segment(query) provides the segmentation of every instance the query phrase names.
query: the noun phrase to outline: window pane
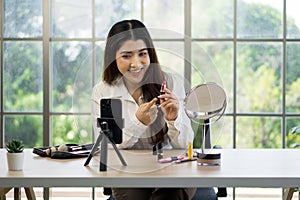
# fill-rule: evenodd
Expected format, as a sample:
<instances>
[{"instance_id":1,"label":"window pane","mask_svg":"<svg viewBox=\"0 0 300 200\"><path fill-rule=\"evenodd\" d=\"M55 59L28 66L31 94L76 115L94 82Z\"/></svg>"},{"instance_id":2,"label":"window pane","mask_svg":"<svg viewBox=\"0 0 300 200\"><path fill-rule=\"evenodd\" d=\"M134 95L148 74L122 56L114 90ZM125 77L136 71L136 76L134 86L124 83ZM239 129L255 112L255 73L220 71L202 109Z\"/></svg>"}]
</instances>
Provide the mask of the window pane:
<instances>
[{"instance_id":1,"label":"window pane","mask_svg":"<svg viewBox=\"0 0 300 200\"><path fill-rule=\"evenodd\" d=\"M281 80L282 74L281 75L282 67L282 43L266 43L238 43L237 48L237 112L269 112L276 113L281 112L282 108L282 94L281 96L282 88Z\"/></svg>"},{"instance_id":2,"label":"window pane","mask_svg":"<svg viewBox=\"0 0 300 200\"><path fill-rule=\"evenodd\" d=\"M191 77L191 86L193 87L197 85L201 84L205 82L215 82L221 86L226 90L226 87L223 82L223 79L225 76L229 82L230 78L226 77L228 76L229 77L233 75L229 73L232 69L232 54L232 47L230 44L222 43L198 42L192 42L192 60L191 64L192 68ZM222 65L218 66L215 64L214 59L218 60L218 58L224 56L224 60L222 60ZM230 92L226 92L229 98ZM233 106L229 106L231 110ZM228 108L226 112L229 112ZM228 62L229 65L225 64Z\"/></svg>"},{"instance_id":3,"label":"window pane","mask_svg":"<svg viewBox=\"0 0 300 200\"><path fill-rule=\"evenodd\" d=\"M51 21L51 31L53 37L72 38L77 38L92 37L92 4L91 0L84 0L86 1L78 0L71 0L73 1L65 0L54 0L52 4Z\"/></svg>"},{"instance_id":4,"label":"window pane","mask_svg":"<svg viewBox=\"0 0 300 200\"><path fill-rule=\"evenodd\" d=\"M72 101L75 91L79 96L88 97L85 95L91 95L91 43L81 42L53 42L52 45L52 57L51 61L52 65L52 82L52 110L56 112L70 112L74 102ZM90 88L85 91L80 91L83 93L78 93L82 88L86 88L90 87Z\"/></svg>"},{"instance_id":5,"label":"window pane","mask_svg":"<svg viewBox=\"0 0 300 200\"><path fill-rule=\"evenodd\" d=\"M74 91L69 94L72 98L72 111L76 113L90 113L91 111L91 103L92 85L92 81L91 79L92 75L92 71L91 54L86 56L87 58L82 61L75 75L73 85L69 85L69 82L65 82L66 89L66 93L67 93L71 91ZM58 99L59 103L62 102L61 106L69 106L67 105L63 105L65 101L68 105L68 98L60 102L61 99ZM66 70L66 72L65 69L63 73L65 73L69 74L70 71ZM79 58L78 62L80 62L81 58ZM55 81L59 81L57 78ZM58 89L58 87L56 91L60 90ZM87 52L82 52L85 53Z\"/></svg>"},{"instance_id":6,"label":"window pane","mask_svg":"<svg viewBox=\"0 0 300 200\"><path fill-rule=\"evenodd\" d=\"M42 28L43 24L42 11L42 2L44 1L38 0L21 0L23 1L15 0L4 0L4 37L24 38L27 37L42 37Z\"/></svg>"},{"instance_id":7,"label":"window pane","mask_svg":"<svg viewBox=\"0 0 300 200\"><path fill-rule=\"evenodd\" d=\"M2 47L2 42L0 42L0 50L1 48L0 53L0 60L2 60L2 56L1 58L2 54L3 53L1 53L3 48ZM2 102L2 98L4 97L0 97L0 105L3 105L1 104ZM0 94L2 94L2 87L0 87ZM2 107L0 107L0 113L2 113L3 109L2 111ZM1 81L2 77L1 75L0 78L0 83L2 83L2 79ZM0 120L2 120L1 116L2 117L1 115ZM2 65L0 65L1 67L0 68L2 68ZM1 37L1 32L0 35ZM0 146L1 148L1 144Z\"/></svg>"},{"instance_id":8,"label":"window pane","mask_svg":"<svg viewBox=\"0 0 300 200\"><path fill-rule=\"evenodd\" d=\"M226 112L233 112L233 44L226 42L194 42L192 45L192 65L193 69L192 74L192 85L194 86L201 83L206 82L215 82L224 87L228 99L228 103L227 107ZM199 74L202 74L203 78L200 78Z\"/></svg>"},{"instance_id":9,"label":"window pane","mask_svg":"<svg viewBox=\"0 0 300 200\"><path fill-rule=\"evenodd\" d=\"M234 15L233 8L233 0L222 0L224 1L214 0L207 1L205 0L192 0L192 37L197 38L233 38L233 13Z\"/></svg>"},{"instance_id":10,"label":"window pane","mask_svg":"<svg viewBox=\"0 0 300 200\"><path fill-rule=\"evenodd\" d=\"M26 148L31 148L37 146L42 146L43 142L43 120L42 116L32 115L20 115L16 116L14 115L4 116L4 126L5 142L6 142L12 138L19 139L23 141Z\"/></svg>"},{"instance_id":11,"label":"window pane","mask_svg":"<svg viewBox=\"0 0 300 200\"><path fill-rule=\"evenodd\" d=\"M263 200L261 199L267 200L265 199L274 200L282 200L282 188L248 188L242 187L244 188L238 187L235 191L235 199L240 200ZM295 194L294 196L296 196Z\"/></svg>"},{"instance_id":12,"label":"window pane","mask_svg":"<svg viewBox=\"0 0 300 200\"><path fill-rule=\"evenodd\" d=\"M299 53L300 49L300 43L293 42L291 43L287 43L287 60L286 81L286 111L289 113L300 113L300 94L299 90L300 80L300 57Z\"/></svg>"},{"instance_id":13,"label":"window pane","mask_svg":"<svg viewBox=\"0 0 300 200\"><path fill-rule=\"evenodd\" d=\"M282 12L283 8L283 0L266 0L262 1L258 0L238 0L237 7L237 37L240 38L282 38L283 34L283 16Z\"/></svg>"},{"instance_id":14,"label":"window pane","mask_svg":"<svg viewBox=\"0 0 300 200\"><path fill-rule=\"evenodd\" d=\"M223 148L233 148L233 128L232 130L233 124L233 117L223 116L224 117L220 118L217 122L210 124L210 130L211 136L210 134L211 143L211 147L215 146L217 145L222 147ZM196 148L201 148L202 144L202 130L203 126L195 121L193 119L192 122L192 126L195 134L194 137L195 137L193 146Z\"/></svg>"},{"instance_id":15,"label":"window pane","mask_svg":"<svg viewBox=\"0 0 300 200\"><path fill-rule=\"evenodd\" d=\"M277 117L237 117L236 132L236 136L237 140L236 144L237 148L282 148L282 139L280 131L281 129L281 118Z\"/></svg>"},{"instance_id":16,"label":"window pane","mask_svg":"<svg viewBox=\"0 0 300 200\"><path fill-rule=\"evenodd\" d=\"M95 76L96 83L98 83L101 79L103 69L104 57L105 42L104 41L102 42L97 42L95 46L96 46L94 51L95 53L96 61L96 65L95 65L96 67L94 76Z\"/></svg>"},{"instance_id":17,"label":"window pane","mask_svg":"<svg viewBox=\"0 0 300 200\"><path fill-rule=\"evenodd\" d=\"M92 142L92 124L90 115L86 116L73 115L61 115L57 116L54 116L51 118L52 122L52 134L53 140L52 145L59 145L69 143L78 144L82 145L83 144L88 144Z\"/></svg>"},{"instance_id":18,"label":"window pane","mask_svg":"<svg viewBox=\"0 0 300 200\"><path fill-rule=\"evenodd\" d=\"M92 194L93 190L93 188L91 187L53 187L51 188L50 189L50 199L53 200L71 200L69 199L76 200L89 200L94 199ZM102 198L98 199L96 200L101 200ZM103 195L102 196L104 199Z\"/></svg>"},{"instance_id":19,"label":"window pane","mask_svg":"<svg viewBox=\"0 0 300 200\"><path fill-rule=\"evenodd\" d=\"M299 11L300 1L298 0L287 0L286 3L287 23L287 38L300 38L300 15Z\"/></svg>"},{"instance_id":20,"label":"window pane","mask_svg":"<svg viewBox=\"0 0 300 200\"><path fill-rule=\"evenodd\" d=\"M300 127L300 117L289 117L287 118L286 119L286 147L289 148L300 148L300 129L296 131L294 130L293 132L293 128L296 127Z\"/></svg>"},{"instance_id":21,"label":"window pane","mask_svg":"<svg viewBox=\"0 0 300 200\"><path fill-rule=\"evenodd\" d=\"M23 42L17 41L15 42L5 42L4 45L4 107L5 111L42 111L43 105L43 91L42 72L43 74L42 66L43 62L42 53L42 42Z\"/></svg>"},{"instance_id":22,"label":"window pane","mask_svg":"<svg viewBox=\"0 0 300 200\"><path fill-rule=\"evenodd\" d=\"M233 118L228 116L222 116L217 122L210 125L211 126L212 142L212 146L216 145L220 145L223 148L233 148Z\"/></svg>"},{"instance_id":23,"label":"window pane","mask_svg":"<svg viewBox=\"0 0 300 200\"><path fill-rule=\"evenodd\" d=\"M141 9L140 0L133 0L115 1L111 1L95 0L95 27L96 37L104 38L106 37L109 30L113 24L121 20L126 19L138 19L142 18L140 13Z\"/></svg>"},{"instance_id":24,"label":"window pane","mask_svg":"<svg viewBox=\"0 0 300 200\"><path fill-rule=\"evenodd\" d=\"M168 71L174 72L184 79L184 46L183 42L155 42L155 46L158 56L158 58L163 70Z\"/></svg>"},{"instance_id":25,"label":"window pane","mask_svg":"<svg viewBox=\"0 0 300 200\"><path fill-rule=\"evenodd\" d=\"M184 1L180 0L163 0L165 1L157 0L152 0L150 1L144 1L144 20L145 24L149 29L153 38L179 38L177 37L184 38Z\"/></svg>"}]
</instances>

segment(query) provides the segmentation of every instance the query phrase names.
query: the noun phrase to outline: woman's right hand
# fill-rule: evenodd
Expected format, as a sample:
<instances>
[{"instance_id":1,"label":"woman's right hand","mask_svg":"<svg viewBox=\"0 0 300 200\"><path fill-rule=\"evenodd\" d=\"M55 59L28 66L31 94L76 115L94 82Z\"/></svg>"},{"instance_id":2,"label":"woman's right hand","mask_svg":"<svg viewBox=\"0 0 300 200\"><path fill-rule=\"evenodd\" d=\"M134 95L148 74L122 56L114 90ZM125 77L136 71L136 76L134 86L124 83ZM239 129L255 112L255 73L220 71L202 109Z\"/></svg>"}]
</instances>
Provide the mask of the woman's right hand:
<instances>
[{"instance_id":1,"label":"woman's right hand","mask_svg":"<svg viewBox=\"0 0 300 200\"><path fill-rule=\"evenodd\" d=\"M136 116L138 120L142 123L147 126L152 124L155 120L157 116L157 111L158 113L157 106L154 104L156 103L158 99L156 97L149 102L141 104L138 109L136 113Z\"/></svg>"}]
</instances>

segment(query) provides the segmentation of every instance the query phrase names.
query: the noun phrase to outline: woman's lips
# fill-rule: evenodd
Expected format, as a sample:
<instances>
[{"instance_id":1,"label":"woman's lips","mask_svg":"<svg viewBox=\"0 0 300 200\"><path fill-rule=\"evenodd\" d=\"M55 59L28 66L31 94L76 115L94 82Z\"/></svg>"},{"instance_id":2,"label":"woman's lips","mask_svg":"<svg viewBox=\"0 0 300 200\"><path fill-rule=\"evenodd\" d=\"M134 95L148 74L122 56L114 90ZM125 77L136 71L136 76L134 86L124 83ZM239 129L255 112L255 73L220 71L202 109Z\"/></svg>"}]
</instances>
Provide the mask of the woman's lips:
<instances>
[{"instance_id":1,"label":"woman's lips","mask_svg":"<svg viewBox=\"0 0 300 200\"><path fill-rule=\"evenodd\" d=\"M138 68L133 68L129 69L129 72L134 75L138 75L144 68L145 67L136 67Z\"/></svg>"},{"instance_id":2,"label":"woman's lips","mask_svg":"<svg viewBox=\"0 0 300 200\"><path fill-rule=\"evenodd\" d=\"M136 67L138 68L132 68L128 70L131 72L139 72L144 68L142 67Z\"/></svg>"}]
</instances>

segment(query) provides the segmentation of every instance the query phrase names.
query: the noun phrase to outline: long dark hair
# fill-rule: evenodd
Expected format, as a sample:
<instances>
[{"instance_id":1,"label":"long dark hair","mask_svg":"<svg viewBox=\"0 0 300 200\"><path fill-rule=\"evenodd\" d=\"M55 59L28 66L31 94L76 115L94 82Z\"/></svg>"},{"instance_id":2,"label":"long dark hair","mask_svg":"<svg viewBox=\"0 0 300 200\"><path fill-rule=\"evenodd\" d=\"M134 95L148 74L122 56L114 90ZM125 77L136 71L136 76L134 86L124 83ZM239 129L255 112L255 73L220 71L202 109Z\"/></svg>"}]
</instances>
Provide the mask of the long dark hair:
<instances>
[{"instance_id":1,"label":"long dark hair","mask_svg":"<svg viewBox=\"0 0 300 200\"><path fill-rule=\"evenodd\" d=\"M153 43L150 35L147 29L143 23L137 20L123 20L113 25L108 34L107 38L105 51L104 58L104 64L103 81L111 85L113 85L118 78L122 76L122 75L118 69L116 62L116 53L125 41L132 40L142 40L146 45L150 59L150 66L143 81L142 87L143 97L145 101L151 101L155 97L159 96L160 85L164 79L164 75L161 69Z\"/></svg>"},{"instance_id":2,"label":"long dark hair","mask_svg":"<svg viewBox=\"0 0 300 200\"><path fill-rule=\"evenodd\" d=\"M111 85L115 84L116 82L122 75L118 69L116 61L116 53L119 49L126 41L131 40L142 40L146 45L150 59L150 64L143 80L142 86L143 100L149 102L160 94L160 90L161 84L165 79L164 74L159 63L155 48L154 47L152 39L147 29L143 23L137 20L134 19L130 20L125 20L118 22L112 26L108 34L104 54L104 70L102 76L102 80L108 84ZM163 128L159 125L159 120L162 120L162 112L160 111L156 121L151 125L152 130L158 134L152 136L152 143L156 144L157 142L161 142L164 134L168 131L165 124Z\"/></svg>"}]
</instances>

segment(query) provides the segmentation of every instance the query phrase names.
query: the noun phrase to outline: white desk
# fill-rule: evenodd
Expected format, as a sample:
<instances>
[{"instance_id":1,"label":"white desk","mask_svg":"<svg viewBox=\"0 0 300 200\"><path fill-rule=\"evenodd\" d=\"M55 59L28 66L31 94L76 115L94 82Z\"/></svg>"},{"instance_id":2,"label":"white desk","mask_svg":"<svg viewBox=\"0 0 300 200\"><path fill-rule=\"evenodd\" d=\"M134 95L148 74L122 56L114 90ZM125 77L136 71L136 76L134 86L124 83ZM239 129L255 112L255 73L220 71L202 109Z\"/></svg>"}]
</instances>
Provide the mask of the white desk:
<instances>
[{"instance_id":1,"label":"white desk","mask_svg":"<svg viewBox=\"0 0 300 200\"><path fill-rule=\"evenodd\" d=\"M0 148L0 187L86 187L90 186L101 187L211 187L215 187L219 186L224 187L298 187L300 184L300 151L295 149L258 149L254 150L240 149L225 149L221 150L221 166L198 166L196 162L190 162L179 164L160 164L156 162L156 156L152 156L150 151L121 151L128 165L127 167L123 167L113 151L109 153L108 172L99 172L99 167L98 156L93 158L88 168L83 166L86 159L58 160L55 159L43 158L31 153L31 149L25 150L24 171L8 171L6 160L6 151ZM165 150L164 155L168 154ZM173 151L171 155L175 155Z\"/></svg>"}]
</instances>

